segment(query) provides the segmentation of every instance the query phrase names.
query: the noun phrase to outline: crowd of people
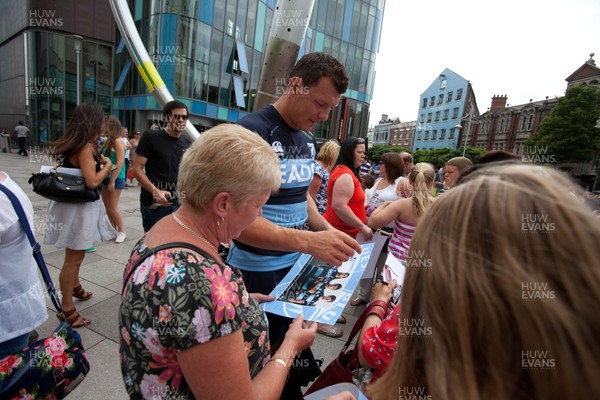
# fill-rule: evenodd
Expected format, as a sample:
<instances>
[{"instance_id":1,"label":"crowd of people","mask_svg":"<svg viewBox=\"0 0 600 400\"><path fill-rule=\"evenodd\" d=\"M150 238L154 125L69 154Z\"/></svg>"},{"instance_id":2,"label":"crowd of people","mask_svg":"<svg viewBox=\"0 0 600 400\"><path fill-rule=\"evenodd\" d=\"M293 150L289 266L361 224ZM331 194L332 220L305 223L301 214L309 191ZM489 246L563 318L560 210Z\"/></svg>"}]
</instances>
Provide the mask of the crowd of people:
<instances>
[{"instance_id":1,"label":"crowd of people","mask_svg":"<svg viewBox=\"0 0 600 400\"><path fill-rule=\"evenodd\" d=\"M337 106L348 85L348 73L337 59L321 52L304 55L290 72L289 87L276 102L243 118L236 124L223 124L209 129L193 142L183 133L189 118L186 104L173 100L163 107L163 123L131 137L115 116L106 118L99 104L77 105L63 135L52 144L53 154L66 167L79 169L88 188L103 187L101 201L70 204L50 200L46 214L59 224L47 225L43 242L66 250L59 280L65 319L75 328L93 323L77 312L75 300L85 301L94 295L84 289L78 274L87 249L110 239L122 244L127 237L118 205L121 190L138 181L144 235L135 245L124 269L122 298L118 314L121 370L129 397L302 399L304 388L321 373L311 348L317 332L339 337L336 326L307 323L301 314L294 319L264 312L259 303L276 299L269 295L304 252L328 266L311 267L321 275L303 277L303 291L281 294L288 302L306 305L336 299L323 290L339 290L341 285L331 280L346 278L334 269L346 261L378 232L389 237L384 249L406 266L404 282L377 282L358 288L350 304L370 303L357 345L359 367L355 381L372 399L392 399L411 389L435 399L484 398L520 399L593 398L599 394L600 322L596 314L600 304L600 227L583 193L562 171L524 164L509 154L487 153L474 162L464 157L451 158L438 172L430 163L415 162L409 153L384 153L374 166L367 160L365 139L353 137L325 142L320 149L310 131ZM2 213L0 220L0 253L16 253L26 267L15 271L9 264L0 270L1 301L0 358L25 345L31 331L47 318L44 304L21 297L39 281L23 235L12 213ZM30 217L34 209L8 175L0 171L0 181L18 193ZM15 292L8 274L20 274L24 287ZM549 297L544 302L532 298L541 291ZM522 223L540 217L546 225ZM551 362L551 368L536 368L540 361ZM218 251L221 244L229 248L226 258ZM13 322L15 312L27 317ZM0 193L3 210L8 200ZM392 296L398 285L402 296Z\"/></svg>"}]
</instances>

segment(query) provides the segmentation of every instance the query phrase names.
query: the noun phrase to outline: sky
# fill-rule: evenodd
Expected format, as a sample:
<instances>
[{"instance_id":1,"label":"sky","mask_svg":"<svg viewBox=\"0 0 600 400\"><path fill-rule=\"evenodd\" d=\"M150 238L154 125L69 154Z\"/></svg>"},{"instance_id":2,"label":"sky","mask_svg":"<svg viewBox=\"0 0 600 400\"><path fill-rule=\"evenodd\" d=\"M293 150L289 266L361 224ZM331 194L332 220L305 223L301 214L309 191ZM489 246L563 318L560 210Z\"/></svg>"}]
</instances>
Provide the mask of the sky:
<instances>
[{"instance_id":1,"label":"sky","mask_svg":"<svg viewBox=\"0 0 600 400\"><path fill-rule=\"evenodd\" d=\"M376 74L373 96L371 101L369 126L377 125L383 112L404 122L417 120L420 96L447 67L470 82L473 88L480 114L489 109L493 95L506 95L508 105L515 105L564 95L567 78L588 60L591 52L595 53L596 65L600 67L600 0L504 0L498 3L487 0L386 0L380 46L375 65Z\"/></svg>"}]
</instances>

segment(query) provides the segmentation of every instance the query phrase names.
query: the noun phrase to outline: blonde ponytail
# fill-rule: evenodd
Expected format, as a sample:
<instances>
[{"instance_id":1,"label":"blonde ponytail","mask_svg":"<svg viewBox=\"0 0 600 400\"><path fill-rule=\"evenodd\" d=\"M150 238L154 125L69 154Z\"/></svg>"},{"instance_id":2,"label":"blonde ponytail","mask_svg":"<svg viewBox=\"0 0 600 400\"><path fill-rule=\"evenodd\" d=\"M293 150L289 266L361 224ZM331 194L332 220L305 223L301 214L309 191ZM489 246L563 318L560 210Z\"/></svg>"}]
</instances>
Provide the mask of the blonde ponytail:
<instances>
[{"instance_id":1,"label":"blonde ponytail","mask_svg":"<svg viewBox=\"0 0 600 400\"><path fill-rule=\"evenodd\" d=\"M413 207L416 215L421 216L426 208L430 206L434 199L431 191L435 176L435 172L433 166L428 163L417 163L410 172L409 181L413 188L412 193Z\"/></svg>"}]
</instances>

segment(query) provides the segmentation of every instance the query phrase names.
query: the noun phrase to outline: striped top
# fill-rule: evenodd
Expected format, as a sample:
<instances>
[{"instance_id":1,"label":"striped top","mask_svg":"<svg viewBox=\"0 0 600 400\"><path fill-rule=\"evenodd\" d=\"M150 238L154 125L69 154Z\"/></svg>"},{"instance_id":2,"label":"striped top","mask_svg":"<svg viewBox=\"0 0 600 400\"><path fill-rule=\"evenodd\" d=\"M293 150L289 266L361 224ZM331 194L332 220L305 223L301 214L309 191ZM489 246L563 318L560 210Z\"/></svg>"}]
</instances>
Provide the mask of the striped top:
<instances>
[{"instance_id":1,"label":"striped top","mask_svg":"<svg viewBox=\"0 0 600 400\"><path fill-rule=\"evenodd\" d=\"M395 225L394 230L388 245L388 251L394 255L399 260L404 263L408 254L408 250L411 242L412 237L416 228L416 225L405 223L398 219L394 221Z\"/></svg>"}]
</instances>

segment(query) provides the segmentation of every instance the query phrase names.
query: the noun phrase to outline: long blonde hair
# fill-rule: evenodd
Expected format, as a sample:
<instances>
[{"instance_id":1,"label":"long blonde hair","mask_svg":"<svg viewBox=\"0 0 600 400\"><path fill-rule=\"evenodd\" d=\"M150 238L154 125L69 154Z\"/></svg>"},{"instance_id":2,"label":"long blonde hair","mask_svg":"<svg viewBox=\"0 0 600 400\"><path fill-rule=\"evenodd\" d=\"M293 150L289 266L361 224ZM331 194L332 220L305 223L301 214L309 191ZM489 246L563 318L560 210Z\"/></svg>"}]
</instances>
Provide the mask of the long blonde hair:
<instances>
[{"instance_id":1,"label":"long blonde hair","mask_svg":"<svg viewBox=\"0 0 600 400\"><path fill-rule=\"evenodd\" d=\"M409 181L412 187L411 197L413 201L413 207L416 215L421 216L425 210L433 203L434 199L432 192L432 186L435 179L435 171L433 166L428 163L417 163L412 169L409 175Z\"/></svg>"},{"instance_id":2,"label":"long blonde hair","mask_svg":"<svg viewBox=\"0 0 600 400\"><path fill-rule=\"evenodd\" d=\"M112 115L107 118L105 130L107 134L107 139L104 144L101 150L102 154L108 157L115 148L115 141L121 138L121 134L122 126L118 118Z\"/></svg>"},{"instance_id":3,"label":"long blonde hair","mask_svg":"<svg viewBox=\"0 0 600 400\"><path fill-rule=\"evenodd\" d=\"M566 189L572 183L564 174L546 167L522 165L503 165L483 168L466 177L465 182L442 196L430 207L417 228L411 243L408 263L417 257L425 259L430 268L409 268L406 273L402 295L401 327L394 359L382 378L367 391L378 400L398 399L399 391L422 393L433 400L478 399L596 399L600 391L600 256L600 225L589 209ZM418 335L402 334L402 323L427 327Z\"/></svg>"}]
</instances>

